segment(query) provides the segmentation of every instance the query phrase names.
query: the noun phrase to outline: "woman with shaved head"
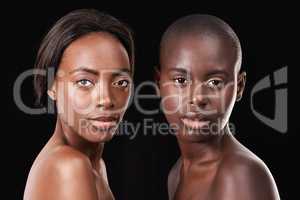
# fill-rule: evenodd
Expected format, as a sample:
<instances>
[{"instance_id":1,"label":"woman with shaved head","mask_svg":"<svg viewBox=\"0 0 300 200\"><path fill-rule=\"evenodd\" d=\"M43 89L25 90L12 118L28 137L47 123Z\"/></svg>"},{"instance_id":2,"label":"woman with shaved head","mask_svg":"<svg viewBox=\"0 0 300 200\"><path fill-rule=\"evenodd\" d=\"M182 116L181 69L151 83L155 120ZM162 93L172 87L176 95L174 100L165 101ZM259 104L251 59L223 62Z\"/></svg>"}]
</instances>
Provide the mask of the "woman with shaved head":
<instances>
[{"instance_id":1,"label":"woman with shaved head","mask_svg":"<svg viewBox=\"0 0 300 200\"><path fill-rule=\"evenodd\" d=\"M178 127L175 131L181 155L169 173L168 183L169 199L186 200L274 200L280 199L274 179L264 162L239 142L234 137L229 125L229 119L236 101L241 100L246 80L246 73L241 70L242 56L241 46L238 38L230 26L220 19L209 15L191 15L179 19L169 27L162 37L160 49L160 63L157 76L162 100L162 107L168 122L174 127Z\"/></svg>"}]
</instances>

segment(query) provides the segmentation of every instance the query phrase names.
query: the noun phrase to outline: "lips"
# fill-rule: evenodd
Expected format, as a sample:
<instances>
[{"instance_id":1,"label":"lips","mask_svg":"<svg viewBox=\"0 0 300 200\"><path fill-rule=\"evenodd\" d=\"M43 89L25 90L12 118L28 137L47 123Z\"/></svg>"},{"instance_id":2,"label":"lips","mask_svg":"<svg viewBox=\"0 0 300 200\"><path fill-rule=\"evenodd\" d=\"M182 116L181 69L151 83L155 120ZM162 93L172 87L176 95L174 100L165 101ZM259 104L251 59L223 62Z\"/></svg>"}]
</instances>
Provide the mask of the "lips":
<instances>
[{"instance_id":1,"label":"lips","mask_svg":"<svg viewBox=\"0 0 300 200\"><path fill-rule=\"evenodd\" d=\"M182 123L183 121L184 126L190 129L201 129L209 126L210 120L207 119L200 115L196 113L187 113L186 115L181 118Z\"/></svg>"},{"instance_id":2,"label":"lips","mask_svg":"<svg viewBox=\"0 0 300 200\"><path fill-rule=\"evenodd\" d=\"M112 128L117 126L118 121L118 117L114 116L97 116L89 118L88 119L92 125L98 129L103 130L108 130Z\"/></svg>"}]
</instances>

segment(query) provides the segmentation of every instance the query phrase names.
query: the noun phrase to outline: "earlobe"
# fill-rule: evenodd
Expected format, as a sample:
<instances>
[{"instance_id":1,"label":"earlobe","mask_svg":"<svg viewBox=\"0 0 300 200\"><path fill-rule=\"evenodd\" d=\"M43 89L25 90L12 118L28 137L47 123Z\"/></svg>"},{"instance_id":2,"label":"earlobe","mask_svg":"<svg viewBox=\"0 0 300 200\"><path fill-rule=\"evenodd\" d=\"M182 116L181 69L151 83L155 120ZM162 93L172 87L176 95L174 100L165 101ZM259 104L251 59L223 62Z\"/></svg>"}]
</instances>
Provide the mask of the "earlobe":
<instances>
[{"instance_id":1,"label":"earlobe","mask_svg":"<svg viewBox=\"0 0 300 200\"><path fill-rule=\"evenodd\" d=\"M246 79L246 72L243 72L239 74L238 77L237 91L237 95L236 100L237 102L241 100L242 98L243 92L245 87Z\"/></svg>"},{"instance_id":2,"label":"earlobe","mask_svg":"<svg viewBox=\"0 0 300 200\"><path fill-rule=\"evenodd\" d=\"M56 100L56 93L55 82L54 82L51 88L47 90L47 93L50 98L54 101Z\"/></svg>"},{"instance_id":3,"label":"earlobe","mask_svg":"<svg viewBox=\"0 0 300 200\"><path fill-rule=\"evenodd\" d=\"M48 96L54 101L56 100L56 96L55 91L49 89L47 92Z\"/></svg>"},{"instance_id":4,"label":"earlobe","mask_svg":"<svg viewBox=\"0 0 300 200\"><path fill-rule=\"evenodd\" d=\"M157 95L160 96L160 91L159 87L160 83L160 71L158 66L155 66L154 68L155 70L154 75L154 79L156 84L157 90Z\"/></svg>"},{"instance_id":5,"label":"earlobe","mask_svg":"<svg viewBox=\"0 0 300 200\"><path fill-rule=\"evenodd\" d=\"M154 68L155 70L154 79L157 85L159 85L160 79L160 71L158 67L159 66L155 66Z\"/></svg>"}]
</instances>

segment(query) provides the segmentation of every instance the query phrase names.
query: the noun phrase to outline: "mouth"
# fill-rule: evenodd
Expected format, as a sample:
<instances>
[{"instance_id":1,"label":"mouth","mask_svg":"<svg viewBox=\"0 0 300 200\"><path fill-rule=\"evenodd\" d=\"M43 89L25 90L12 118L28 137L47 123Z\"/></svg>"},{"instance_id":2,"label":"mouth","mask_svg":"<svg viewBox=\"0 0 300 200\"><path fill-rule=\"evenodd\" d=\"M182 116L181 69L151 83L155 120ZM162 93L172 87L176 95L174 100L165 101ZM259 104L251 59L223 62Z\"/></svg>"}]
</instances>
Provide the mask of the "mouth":
<instances>
[{"instance_id":1,"label":"mouth","mask_svg":"<svg viewBox=\"0 0 300 200\"><path fill-rule=\"evenodd\" d=\"M116 127L118 123L119 119L119 117L110 115L111 116L97 116L89 118L88 119L93 127L97 128L99 130L109 130Z\"/></svg>"},{"instance_id":2,"label":"mouth","mask_svg":"<svg viewBox=\"0 0 300 200\"><path fill-rule=\"evenodd\" d=\"M196 130L206 128L209 126L210 120L199 115L200 114L194 113L189 113L187 114L181 118L181 120L185 127L189 129L194 129Z\"/></svg>"}]
</instances>

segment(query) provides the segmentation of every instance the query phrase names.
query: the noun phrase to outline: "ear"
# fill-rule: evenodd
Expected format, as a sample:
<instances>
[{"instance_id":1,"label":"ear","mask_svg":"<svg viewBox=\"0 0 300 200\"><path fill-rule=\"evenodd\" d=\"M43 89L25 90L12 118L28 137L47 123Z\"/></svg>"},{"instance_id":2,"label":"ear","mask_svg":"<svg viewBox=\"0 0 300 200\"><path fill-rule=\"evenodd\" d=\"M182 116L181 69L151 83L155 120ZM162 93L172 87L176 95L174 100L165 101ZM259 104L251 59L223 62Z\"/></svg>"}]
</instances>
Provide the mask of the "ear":
<instances>
[{"instance_id":1,"label":"ear","mask_svg":"<svg viewBox=\"0 0 300 200\"><path fill-rule=\"evenodd\" d=\"M156 84L159 85L160 79L160 71L158 66L156 66L154 67L155 71L154 74L155 72L154 76L154 79Z\"/></svg>"},{"instance_id":2,"label":"ear","mask_svg":"<svg viewBox=\"0 0 300 200\"><path fill-rule=\"evenodd\" d=\"M238 74L237 89L237 94L236 101L240 101L242 97L246 82L246 72L242 72Z\"/></svg>"},{"instance_id":3,"label":"ear","mask_svg":"<svg viewBox=\"0 0 300 200\"><path fill-rule=\"evenodd\" d=\"M155 66L154 69L155 70L154 73L154 80L157 86L158 90L158 94L160 97L159 87L160 81L160 77L161 73L158 66Z\"/></svg>"},{"instance_id":4,"label":"ear","mask_svg":"<svg viewBox=\"0 0 300 200\"><path fill-rule=\"evenodd\" d=\"M57 94L56 89L56 82L55 79L51 87L51 89L50 87L47 91L48 96L54 101L56 100L56 92Z\"/></svg>"}]
</instances>

